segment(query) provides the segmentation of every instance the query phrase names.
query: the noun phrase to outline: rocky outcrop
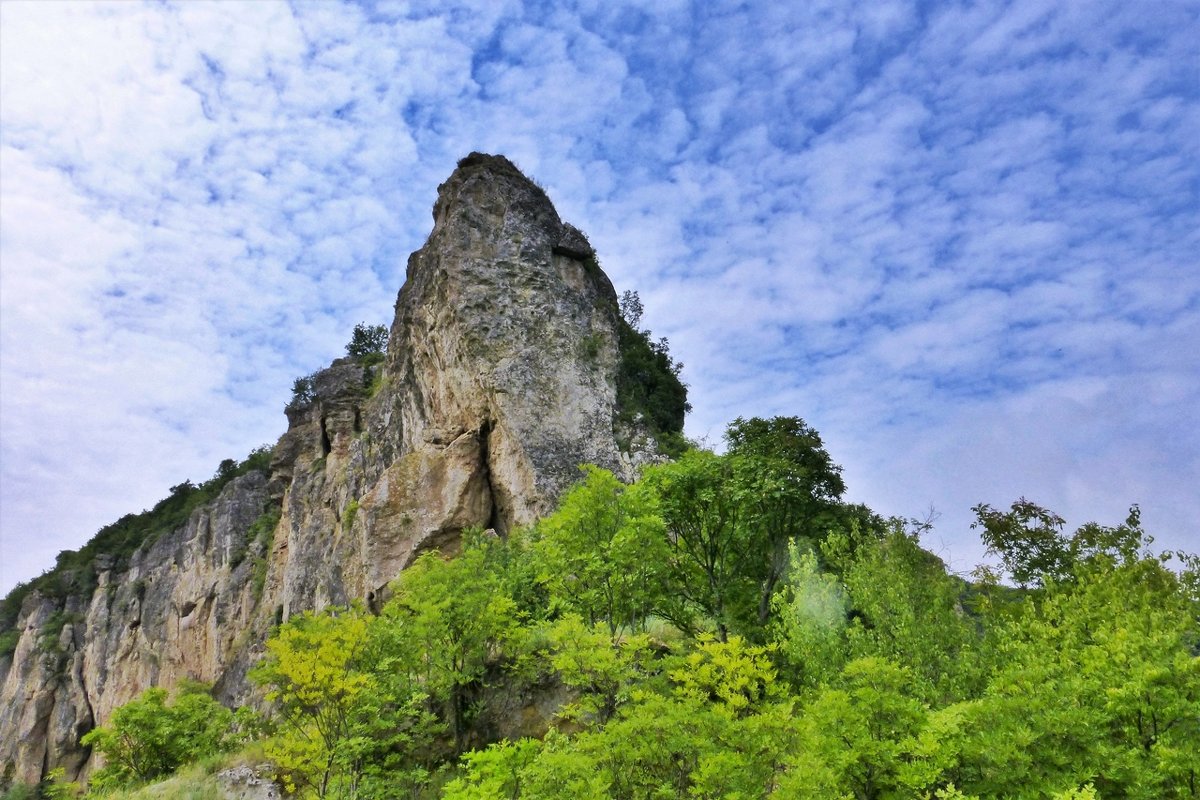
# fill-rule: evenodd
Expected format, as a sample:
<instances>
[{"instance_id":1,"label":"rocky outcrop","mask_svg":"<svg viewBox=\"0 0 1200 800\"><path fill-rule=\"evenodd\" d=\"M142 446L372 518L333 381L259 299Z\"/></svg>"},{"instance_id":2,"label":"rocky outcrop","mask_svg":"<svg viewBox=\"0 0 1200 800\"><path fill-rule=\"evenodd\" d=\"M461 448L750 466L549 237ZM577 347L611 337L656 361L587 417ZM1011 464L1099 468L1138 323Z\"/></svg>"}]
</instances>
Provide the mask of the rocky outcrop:
<instances>
[{"instance_id":1,"label":"rocky outcrop","mask_svg":"<svg viewBox=\"0 0 1200 800\"><path fill-rule=\"evenodd\" d=\"M284 793L272 778L273 768L269 763L256 766L242 765L217 772L216 779L225 800L280 800Z\"/></svg>"},{"instance_id":2,"label":"rocky outcrop","mask_svg":"<svg viewBox=\"0 0 1200 800\"><path fill-rule=\"evenodd\" d=\"M22 634L10 658L0 658L0 765L9 779L32 781L59 765L72 777L86 773L90 756L77 745L80 736L146 687L190 678L213 683L226 702L243 701L250 691L245 676L271 626L297 612L358 599L376 605L392 579L424 549L455 547L464 528L480 526L503 533L539 517L578 476L577 465L589 462L620 471L632 463L614 437L619 324L616 295L582 232L560 220L547 195L503 157L471 154L439 189L428 242L410 257L383 363L370 366L344 358L314 376L311 395L288 406L288 430L274 448L269 474L254 472L230 482L214 501L194 511L186 525L137 551L121 569L97 560L95 588L89 596L27 597L17 624Z\"/></svg>"}]
</instances>

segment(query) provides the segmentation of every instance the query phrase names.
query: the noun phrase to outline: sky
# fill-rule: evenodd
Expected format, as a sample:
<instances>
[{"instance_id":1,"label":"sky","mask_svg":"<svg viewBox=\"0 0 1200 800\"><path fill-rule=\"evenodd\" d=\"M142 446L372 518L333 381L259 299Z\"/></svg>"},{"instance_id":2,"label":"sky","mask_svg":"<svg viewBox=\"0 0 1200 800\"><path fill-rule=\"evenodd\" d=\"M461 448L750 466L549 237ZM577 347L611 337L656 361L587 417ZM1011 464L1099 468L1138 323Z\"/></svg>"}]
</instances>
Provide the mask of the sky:
<instances>
[{"instance_id":1,"label":"sky","mask_svg":"<svg viewBox=\"0 0 1200 800\"><path fill-rule=\"evenodd\" d=\"M1135 502L1160 548L1200 549L1200 6L1193 0L1014 2L532 2L36 2L0 1L0 591L36 575L119 516L150 507L181 480L206 480L221 462L279 438L293 380L341 355L355 323L390 324L407 257L429 234L436 187L471 150L505 154L546 189L563 218L587 232L617 290L638 290L654 337L667 336L691 392L687 433L716 447L735 416L799 416L819 431L848 483L847 497L886 515L936 519L923 544L963 574L984 558L970 508L981 501L1003 509L1022 495L1065 516L1070 529L1091 520L1117 525Z\"/></svg>"}]
</instances>

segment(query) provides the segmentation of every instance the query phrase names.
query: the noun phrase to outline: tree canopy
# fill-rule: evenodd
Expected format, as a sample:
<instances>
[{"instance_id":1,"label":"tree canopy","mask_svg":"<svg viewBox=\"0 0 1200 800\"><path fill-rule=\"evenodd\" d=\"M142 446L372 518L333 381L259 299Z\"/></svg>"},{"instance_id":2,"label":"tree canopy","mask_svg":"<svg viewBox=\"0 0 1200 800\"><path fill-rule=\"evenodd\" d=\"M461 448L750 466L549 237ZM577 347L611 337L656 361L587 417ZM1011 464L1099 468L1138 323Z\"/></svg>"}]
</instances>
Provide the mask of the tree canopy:
<instances>
[{"instance_id":1,"label":"tree canopy","mask_svg":"<svg viewBox=\"0 0 1200 800\"><path fill-rule=\"evenodd\" d=\"M552 515L506 536L469 532L456 556L426 552L392 585L390 598L377 614L350 607L298 615L282 624L252 676L266 691L274 722L265 747L288 791L321 798L688 798L1196 798L1200 787L1200 559L1188 554L1153 554L1136 506L1118 526L1090 523L1066 534L1062 518L1022 498L1005 513L981 504L978 523L1014 587L983 571L975 582L949 573L942 562L922 548L914 526L844 502L841 474L816 432L798 418L736 420L729 428L725 455L693 449L627 485L605 470L589 466ZM151 689L86 740L106 753L108 783L145 780L225 744L231 715L195 691L167 704L165 691Z\"/></svg>"}]
</instances>

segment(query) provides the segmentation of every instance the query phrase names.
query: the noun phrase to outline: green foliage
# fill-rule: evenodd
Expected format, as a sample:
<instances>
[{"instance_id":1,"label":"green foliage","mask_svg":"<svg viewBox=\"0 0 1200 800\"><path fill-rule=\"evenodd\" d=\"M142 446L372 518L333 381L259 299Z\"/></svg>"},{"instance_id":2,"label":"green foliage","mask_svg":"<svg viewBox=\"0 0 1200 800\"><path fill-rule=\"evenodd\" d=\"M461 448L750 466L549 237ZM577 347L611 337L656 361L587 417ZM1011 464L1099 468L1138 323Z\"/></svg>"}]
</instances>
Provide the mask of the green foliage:
<instances>
[{"instance_id":1,"label":"green foliage","mask_svg":"<svg viewBox=\"0 0 1200 800\"><path fill-rule=\"evenodd\" d=\"M556 512L538 523L536 548L541 564L541 579L560 606L578 611L590 624L605 623L614 638L619 630L635 630L654 608L661 605L668 592L666 565L667 545L663 520L657 515L654 499L643 487L626 487L610 472L590 465L584 467L585 479L565 494Z\"/></svg>"},{"instance_id":2,"label":"green foliage","mask_svg":"<svg viewBox=\"0 0 1200 800\"><path fill-rule=\"evenodd\" d=\"M640 299L639 295L636 291L626 290L621 295L618 302L618 309L621 317L630 327L637 329L640 325L644 311L644 306Z\"/></svg>"},{"instance_id":3,"label":"green foliage","mask_svg":"<svg viewBox=\"0 0 1200 800\"><path fill-rule=\"evenodd\" d=\"M464 749L468 733L471 691L483 680L489 661L517 638L519 630L516 602L504 592L502 578L488 566L488 548L478 542L450 561L434 550L423 555L393 584L394 598L385 605L381 618L389 623L390 651L395 653L395 667L406 672L435 702L439 702L458 751Z\"/></svg>"},{"instance_id":4,"label":"green foliage","mask_svg":"<svg viewBox=\"0 0 1200 800\"><path fill-rule=\"evenodd\" d=\"M137 698L115 710L108 724L94 729L82 737L81 744L92 747L103 756L105 765L91 777L91 786L98 789L111 789L146 781L166 775L183 765L232 748L236 743L233 728L233 713L216 702L208 693L206 685L185 682L178 687L173 701L169 703L167 690L156 687L146 690Z\"/></svg>"},{"instance_id":5,"label":"green foliage","mask_svg":"<svg viewBox=\"0 0 1200 800\"><path fill-rule=\"evenodd\" d=\"M487 665L513 637L517 628L514 602L502 592L502 574L490 565L491 549L480 539L449 562L434 551L423 555L393 587L394 595L377 618L355 608L305 614L288 621L268 645L269 655L252 672L253 679L268 688L268 698L276 703L281 725L268 750L289 790L325 797L388 796L402 786L416 792L430 780L430 765L445 755L440 736L447 730L453 739L453 752L463 751L473 710L470 698L485 676Z\"/></svg>"},{"instance_id":6,"label":"green foliage","mask_svg":"<svg viewBox=\"0 0 1200 800\"><path fill-rule=\"evenodd\" d=\"M659 497L659 508L668 532L668 562L672 589L680 604L675 608L662 609L662 613L686 630L696 630L696 612L713 621L720 639L727 638L729 630L737 625L740 610L753 605L756 593L755 580L742 569L751 553L750 533L744 521L745 509L726 488L733 480L733 461L707 451L695 450L685 453L677 462L651 467L645 471L643 481Z\"/></svg>"},{"instance_id":7,"label":"green foliage","mask_svg":"<svg viewBox=\"0 0 1200 800\"><path fill-rule=\"evenodd\" d=\"M346 346L346 352L348 356L357 360L365 366L369 366L381 362L388 338L388 329L382 325L368 325L364 323L358 323L354 328L350 342Z\"/></svg>"},{"instance_id":8,"label":"green foliage","mask_svg":"<svg viewBox=\"0 0 1200 800\"><path fill-rule=\"evenodd\" d=\"M743 718L759 710L769 699L777 699L776 672L768 657L769 648L750 645L742 637L734 636L726 642L718 642L710 635L701 635L697 640L695 649L681 659L681 664L668 672L675 685L675 693L679 697L703 704L710 704L717 710L736 718Z\"/></svg>"},{"instance_id":9,"label":"green foliage","mask_svg":"<svg viewBox=\"0 0 1200 800\"><path fill-rule=\"evenodd\" d=\"M269 554L270 547L275 529L281 517L282 509L281 503L276 500L267 503L262 514L254 520L248 528L240 546L234 548L230 555L230 570L235 569L244 559L249 552L254 551L255 566Z\"/></svg>"},{"instance_id":10,"label":"green foliage","mask_svg":"<svg viewBox=\"0 0 1200 800\"><path fill-rule=\"evenodd\" d=\"M218 779L213 774L194 766L181 770L171 777L130 791L105 792L101 791L89 792L85 797L110 797L122 800L226 800L226 796Z\"/></svg>"},{"instance_id":11,"label":"green foliage","mask_svg":"<svg viewBox=\"0 0 1200 800\"><path fill-rule=\"evenodd\" d=\"M0 796L0 800L38 800L39 796L38 786L21 783L12 783Z\"/></svg>"},{"instance_id":12,"label":"green foliage","mask_svg":"<svg viewBox=\"0 0 1200 800\"><path fill-rule=\"evenodd\" d=\"M815 553L793 543L790 549L791 566L783 589L773 600L775 612L774 635L793 682L798 687L815 688L831 682L844 666L848 656L846 630L849 599L837 576L821 571Z\"/></svg>"},{"instance_id":13,"label":"green foliage","mask_svg":"<svg viewBox=\"0 0 1200 800\"><path fill-rule=\"evenodd\" d=\"M1065 522L1060 516L1022 498L1012 504L1009 512L1000 512L983 503L972 508L978 520L971 527L981 529L981 537L990 554L999 556L1003 567L1019 586L1044 585L1047 581L1067 581L1080 565L1105 560L1112 562L1128 562L1147 555L1153 540L1141 527L1139 506L1132 505L1123 524L1110 527L1091 522L1084 525L1069 536L1061 530Z\"/></svg>"},{"instance_id":14,"label":"green foliage","mask_svg":"<svg viewBox=\"0 0 1200 800\"><path fill-rule=\"evenodd\" d=\"M53 613L44 620L39 633L39 639L45 642L57 641L65 627L70 624L77 624L83 621L84 617L81 613L73 613L59 610Z\"/></svg>"},{"instance_id":15,"label":"green foliage","mask_svg":"<svg viewBox=\"0 0 1200 800\"><path fill-rule=\"evenodd\" d=\"M790 704L774 704L774 675L763 648L750 647L738 638L721 644L710 638L692 655L669 659L671 678L669 684L647 674L605 724L594 724L571 736L551 731L540 745L531 741L498 745L464 759L464 775L451 784L446 797L492 797L557 798L567 795L591 798L766 797L782 768L781 756L794 738ZM612 646L599 631L591 649L597 654Z\"/></svg>"},{"instance_id":16,"label":"green foliage","mask_svg":"<svg viewBox=\"0 0 1200 800\"><path fill-rule=\"evenodd\" d=\"M287 410L297 410L309 405L315 400L315 380L317 373L316 372L296 378L293 383L291 400L287 406Z\"/></svg>"},{"instance_id":17,"label":"green foliage","mask_svg":"<svg viewBox=\"0 0 1200 800\"><path fill-rule=\"evenodd\" d=\"M65 777L65 768L57 767L49 772L43 780L39 790L43 800L71 800L81 795L82 789L78 783L67 781Z\"/></svg>"},{"instance_id":18,"label":"green foliage","mask_svg":"<svg viewBox=\"0 0 1200 800\"><path fill-rule=\"evenodd\" d=\"M522 773L529 768L541 748L541 742L531 739L523 739L515 743L505 740L483 749L467 753L463 759L463 775L446 784L441 795L444 800L505 800L522 797Z\"/></svg>"},{"instance_id":19,"label":"green foliage","mask_svg":"<svg viewBox=\"0 0 1200 800\"><path fill-rule=\"evenodd\" d=\"M1101 797L1195 797L1200 754L1200 659L1195 654L1197 600L1183 592L1178 577L1158 559L1144 558L1117 564L1105 558L1082 566L1071 581L1049 584L1041 597L1027 601L1020 614L997 630L999 656L992 671L983 697L967 709L966 724L957 745L958 786L983 795L1023 795L1067 791L1091 782Z\"/></svg>"},{"instance_id":20,"label":"green foliage","mask_svg":"<svg viewBox=\"0 0 1200 800\"><path fill-rule=\"evenodd\" d=\"M841 502L845 484L816 432L796 417L737 420L728 429L726 455L691 449L675 462L649 468L634 486L591 466L551 516L505 537L467 531L457 558L426 552L394 582L378 616L354 607L299 615L281 624L251 676L266 688L275 716L267 723L243 709L196 742L217 714L200 706L185 715L151 692L113 718L158 743L186 727L189 754L260 736L288 791L323 798L693 798L1194 798L1200 775L1200 558L1152 557L1136 506L1121 526L1087 525L1068 535L1056 515L1022 500L1006 513L976 508L992 549L1024 588L962 581L918 545L918 530ZM247 552L263 565L281 510L270 506L247 533ZM62 612L48 619L41 636L55 644L72 617ZM131 766L119 775L100 773L100 785L143 779ZM539 737L497 742L499 726ZM226 479L238 466L223 462L214 480ZM358 506L350 502L341 521L351 527ZM188 717L188 725L165 724L174 712ZM172 753L175 745L156 744L149 754ZM98 731L88 743L117 745Z\"/></svg>"},{"instance_id":21,"label":"green foliage","mask_svg":"<svg viewBox=\"0 0 1200 800\"><path fill-rule=\"evenodd\" d=\"M603 342L603 338L598 334L588 334L581 338L579 346L582 358L589 362L595 362L599 355Z\"/></svg>"},{"instance_id":22,"label":"green foliage","mask_svg":"<svg viewBox=\"0 0 1200 800\"><path fill-rule=\"evenodd\" d=\"M306 714L343 702L343 733L333 744L285 720L273 751L296 791L342 797L430 796L448 757L463 755L440 795L449 798L792 798L1193 797L1200 754L1200 578L1190 557L1177 573L1145 553L1148 540L1134 516L1116 529L1090 525L1063 539L1071 572L1022 593L995 586L969 587L918 546L916 534L856 506L839 506L840 475L830 461L803 462L821 450L798 421L738 424L725 457L696 450L629 487L594 467L536 529L499 537L470 533L457 559L426 553L393 586L394 596L378 617L344 611L287 623L266 662L290 660L318 694L299 704ZM542 740L488 741L480 714L492 691L519 692L532 685L562 687L568 694ZM765 625L756 613L777 540L782 535L786 556ZM645 632L649 606L684 621L669 646ZM771 487L768 498L756 497L754 487Z\"/></svg>"},{"instance_id":23,"label":"green foliage","mask_svg":"<svg viewBox=\"0 0 1200 800\"><path fill-rule=\"evenodd\" d=\"M359 669L359 661L367 643L368 617L356 609L333 610L323 614L306 613L290 619L267 644L268 654L251 672L251 679L267 688L266 698L275 704L281 733L269 743L267 751L288 791L310 790L323 799L330 792L331 784L347 772L354 776L353 758L348 755L354 733L350 722L355 707L374 682L372 676Z\"/></svg>"},{"instance_id":24,"label":"green foliage","mask_svg":"<svg viewBox=\"0 0 1200 800\"><path fill-rule=\"evenodd\" d=\"M849 657L885 657L909 670L915 694L927 700L962 698L978 690L979 643L975 622L967 617L961 606L962 582L947 574L943 563L920 547L915 536L895 524L885 536L862 541L842 575L853 614L845 633ZM834 538L827 550L843 545Z\"/></svg>"},{"instance_id":25,"label":"green foliage","mask_svg":"<svg viewBox=\"0 0 1200 800\"><path fill-rule=\"evenodd\" d=\"M767 623L775 590L788 565L790 542L805 538L813 548L822 540L828 527L833 523L838 503L845 490L840 468L824 448L820 435L799 417L752 418L748 420L739 417L728 426L725 436L734 468L728 489L742 508L756 563L746 565L758 584L757 624Z\"/></svg>"},{"instance_id":26,"label":"green foliage","mask_svg":"<svg viewBox=\"0 0 1200 800\"><path fill-rule=\"evenodd\" d=\"M367 371L366 375L367 381L364 393L366 398L371 398L377 395L387 383L388 379L382 368L376 368Z\"/></svg>"},{"instance_id":27,"label":"green foliage","mask_svg":"<svg viewBox=\"0 0 1200 800\"><path fill-rule=\"evenodd\" d=\"M21 631L14 628L0 632L0 659L12 655L15 651L21 636Z\"/></svg>"},{"instance_id":28,"label":"green foliage","mask_svg":"<svg viewBox=\"0 0 1200 800\"><path fill-rule=\"evenodd\" d=\"M61 610L53 613L44 621L38 635L37 648L41 655L41 664L60 682L65 676L69 661L68 651L64 647L61 640L62 631L69 625L78 625L85 617L81 614Z\"/></svg>"},{"instance_id":29,"label":"green foliage","mask_svg":"<svg viewBox=\"0 0 1200 800\"><path fill-rule=\"evenodd\" d=\"M678 378L683 365L671 357L667 339L652 340L649 330L638 330L642 306L635 293L626 292L621 301L622 316L618 325L618 347L620 360L616 377L618 421L630 426L639 416L662 446L667 446L669 455L678 455L682 450L678 445L686 414L692 408L687 401L687 388Z\"/></svg>"},{"instance_id":30,"label":"green foliage","mask_svg":"<svg viewBox=\"0 0 1200 800\"><path fill-rule=\"evenodd\" d=\"M915 737L925 722L926 709L910 692L911 679L904 669L885 659L869 657L848 663L839 681L821 691L804 710L800 745L794 753L780 788L781 796L796 798L856 797L862 798L917 797L921 781L910 781L910 765Z\"/></svg>"},{"instance_id":31,"label":"green foliage","mask_svg":"<svg viewBox=\"0 0 1200 800\"><path fill-rule=\"evenodd\" d=\"M674 462L647 469L643 480L655 495L668 532L669 561L673 591L683 608L660 611L686 629L695 628L690 611L710 620L722 640L733 630L761 640L772 609L772 599L789 565L789 544L801 538L816 546L836 519L840 495L844 489L839 470L823 447L819 435L798 418L736 420L728 429L729 452L723 456L700 450L689 451Z\"/></svg>"},{"instance_id":32,"label":"green foliage","mask_svg":"<svg viewBox=\"0 0 1200 800\"><path fill-rule=\"evenodd\" d=\"M1013 503L1009 512L1000 512L983 503L972 508L978 519L971 527L981 529L980 536L989 553L1000 556L1003 566L1019 585L1041 584L1045 579L1060 579L1069 574L1071 563L1068 542L1061 530L1066 521L1061 517L1021 497Z\"/></svg>"},{"instance_id":33,"label":"green foliage","mask_svg":"<svg viewBox=\"0 0 1200 800\"><path fill-rule=\"evenodd\" d=\"M562 683L578 692L578 699L564 706L559 713L561 717L589 724L607 722L622 704L628 702L632 692L653 670L653 653L648 635L634 635L615 640L602 623L588 627L577 615L571 614L555 622L547 631L549 646L546 656Z\"/></svg>"},{"instance_id":34,"label":"green foliage","mask_svg":"<svg viewBox=\"0 0 1200 800\"><path fill-rule=\"evenodd\" d=\"M342 531L349 532L353 525L354 520L360 507L358 500L351 500L347 505L342 514L341 521Z\"/></svg>"}]
</instances>

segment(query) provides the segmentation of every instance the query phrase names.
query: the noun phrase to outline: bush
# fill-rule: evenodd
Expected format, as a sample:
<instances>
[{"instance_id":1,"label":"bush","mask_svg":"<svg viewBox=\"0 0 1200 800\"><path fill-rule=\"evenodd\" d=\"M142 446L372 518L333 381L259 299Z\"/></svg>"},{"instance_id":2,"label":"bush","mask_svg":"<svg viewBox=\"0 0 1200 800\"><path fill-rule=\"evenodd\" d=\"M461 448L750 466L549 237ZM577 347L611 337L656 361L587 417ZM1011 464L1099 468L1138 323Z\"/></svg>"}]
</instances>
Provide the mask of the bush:
<instances>
[{"instance_id":1,"label":"bush","mask_svg":"<svg viewBox=\"0 0 1200 800\"><path fill-rule=\"evenodd\" d=\"M0 795L0 800L38 800L38 791L36 786L22 783L13 783L9 788Z\"/></svg>"},{"instance_id":2,"label":"bush","mask_svg":"<svg viewBox=\"0 0 1200 800\"><path fill-rule=\"evenodd\" d=\"M346 507L342 515L341 522L343 531L349 532L353 525L354 519L360 507L358 500L351 500Z\"/></svg>"},{"instance_id":3,"label":"bush","mask_svg":"<svg viewBox=\"0 0 1200 800\"><path fill-rule=\"evenodd\" d=\"M92 785L100 789L120 787L161 777L188 763L230 749L236 742L233 726L234 715L210 696L206 686L189 681L181 684L173 702L167 703L167 691L160 687L151 688L115 711L108 725L96 728L82 737L81 745L94 747L104 758L105 766L93 774Z\"/></svg>"},{"instance_id":4,"label":"bush","mask_svg":"<svg viewBox=\"0 0 1200 800\"><path fill-rule=\"evenodd\" d=\"M239 566L253 545L256 551L256 556L264 556L269 548L274 529L280 519L282 510L280 502L269 500L261 515L251 523L240 546L234 548L230 555L230 569L232 570Z\"/></svg>"},{"instance_id":5,"label":"bush","mask_svg":"<svg viewBox=\"0 0 1200 800\"><path fill-rule=\"evenodd\" d=\"M618 420L629 426L640 416L662 449L669 455L679 455L686 446L681 437L685 416L691 407L687 400L687 386L678 378L683 365L670 356L668 339L651 340L650 330L639 330L634 326L640 319L640 302L631 308L628 300L622 299L623 309L629 308L629 318L620 319L618 342L620 360L617 376L617 394Z\"/></svg>"},{"instance_id":6,"label":"bush","mask_svg":"<svg viewBox=\"0 0 1200 800\"><path fill-rule=\"evenodd\" d=\"M21 632L15 628L4 631L0 634L0 658L8 656L14 653L20 639Z\"/></svg>"}]
</instances>

